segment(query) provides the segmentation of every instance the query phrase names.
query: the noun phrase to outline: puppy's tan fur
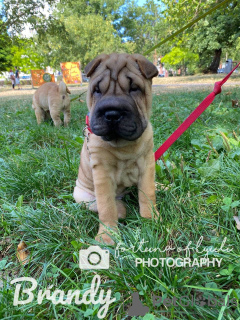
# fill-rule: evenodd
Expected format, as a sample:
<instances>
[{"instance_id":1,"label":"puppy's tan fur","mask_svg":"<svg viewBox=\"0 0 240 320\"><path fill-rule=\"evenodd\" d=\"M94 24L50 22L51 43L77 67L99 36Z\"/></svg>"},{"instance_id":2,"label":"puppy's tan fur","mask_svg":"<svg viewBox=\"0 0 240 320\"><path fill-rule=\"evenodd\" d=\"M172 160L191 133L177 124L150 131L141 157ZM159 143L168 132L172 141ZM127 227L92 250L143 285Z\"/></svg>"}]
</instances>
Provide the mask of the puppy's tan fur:
<instances>
[{"instance_id":1,"label":"puppy's tan fur","mask_svg":"<svg viewBox=\"0 0 240 320\"><path fill-rule=\"evenodd\" d=\"M157 75L158 71L154 65L141 55L113 54L109 55L101 55L87 65L85 72L91 77L87 95L87 102L90 113L90 118L94 114L97 101L94 91L94 87L98 84L104 98L109 95L117 98L122 97L134 99L140 116L147 123L146 127L141 136L134 141L129 141L122 139L118 139L110 141L104 141L101 137L91 133L89 135L89 141L85 140L82 150L78 177L74 191L74 197L77 203L85 202L90 204L89 208L93 211L97 211L101 222L96 240L110 244L114 244L105 226L115 229L117 226L117 219L126 217L126 210L124 204L120 199L124 192L125 188L135 185L138 187L138 191L140 211L141 216L147 218L151 218L155 204L155 185L154 181L155 171L155 163L153 151L153 136L152 127L149 121L151 111L152 97L152 78ZM130 93L130 85L129 78L142 89L137 93Z\"/></svg>"},{"instance_id":2,"label":"puppy's tan fur","mask_svg":"<svg viewBox=\"0 0 240 320\"><path fill-rule=\"evenodd\" d=\"M62 123L60 116L61 112L65 113L64 114L64 126L67 126L69 124L71 115L70 112L70 100L68 94L70 92L65 83L61 81L58 86L56 83L49 82L44 84L40 87L37 90L34 94L33 98L33 102L32 106L35 111L36 118L38 124L47 119L50 115L53 121L55 126L60 126Z\"/></svg>"}]
</instances>

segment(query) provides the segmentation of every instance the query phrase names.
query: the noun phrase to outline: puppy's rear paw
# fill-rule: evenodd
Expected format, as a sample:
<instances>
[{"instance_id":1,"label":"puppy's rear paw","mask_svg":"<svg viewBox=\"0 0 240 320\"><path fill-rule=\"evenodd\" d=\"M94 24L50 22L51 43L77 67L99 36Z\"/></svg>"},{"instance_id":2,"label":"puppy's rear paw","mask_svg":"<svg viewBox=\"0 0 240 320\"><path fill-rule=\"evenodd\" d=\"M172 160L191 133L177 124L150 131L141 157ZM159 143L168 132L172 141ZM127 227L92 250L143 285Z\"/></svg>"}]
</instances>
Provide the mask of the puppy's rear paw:
<instances>
[{"instance_id":1,"label":"puppy's rear paw","mask_svg":"<svg viewBox=\"0 0 240 320\"><path fill-rule=\"evenodd\" d=\"M114 242L109 235L105 233L100 233L102 234L97 234L97 237L96 235L95 240L101 243L109 245L113 245L115 244Z\"/></svg>"},{"instance_id":2,"label":"puppy's rear paw","mask_svg":"<svg viewBox=\"0 0 240 320\"><path fill-rule=\"evenodd\" d=\"M20 262L24 265L29 262L29 259L28 258L30 253L29 252L27 249L27 246L25 242L23 241L22 241L18 244L17 251L17 257L19 261Z\"/></svg>"},{"instance_id":3,"label":"puppy's rear paw","mask_svg":"<svg viewBox=\"0 0 240 320\"><path fill-rule=\"evenodd\" d=\"M117 208L118 215L118 219L125 219L126 217L126 208L123 202L124 201L119 200L116 200Z\"/></svg>"}]
</instances>

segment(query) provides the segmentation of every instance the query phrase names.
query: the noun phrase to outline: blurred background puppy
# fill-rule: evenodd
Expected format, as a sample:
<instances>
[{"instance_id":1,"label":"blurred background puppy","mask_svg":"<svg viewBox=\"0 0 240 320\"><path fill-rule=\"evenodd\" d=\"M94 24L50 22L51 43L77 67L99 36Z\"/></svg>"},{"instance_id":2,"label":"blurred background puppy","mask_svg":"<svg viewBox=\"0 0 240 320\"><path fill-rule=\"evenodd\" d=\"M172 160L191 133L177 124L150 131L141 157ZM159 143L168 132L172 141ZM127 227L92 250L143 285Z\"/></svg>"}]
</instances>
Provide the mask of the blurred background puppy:
<instances>
[{"instance_id":1,"label":"blurred background puppy","mask_svg":"<svg viewBox=\"0 0 240 320\"><path fill-rule=\"evenodd\" d=\"M37 90L34 94L33 98L33 102L32 106L35 111L37 122L39 124L51 116L55 126L60 126L62 123L60 116L61 112L65 113L64 114L64 126L67 126L69 124L71 115L70 112L70 100L68 94L71 93L64 82L62 81L58 84L51 82L45 83L40 87Z\"/></svg>"}]
</instances>

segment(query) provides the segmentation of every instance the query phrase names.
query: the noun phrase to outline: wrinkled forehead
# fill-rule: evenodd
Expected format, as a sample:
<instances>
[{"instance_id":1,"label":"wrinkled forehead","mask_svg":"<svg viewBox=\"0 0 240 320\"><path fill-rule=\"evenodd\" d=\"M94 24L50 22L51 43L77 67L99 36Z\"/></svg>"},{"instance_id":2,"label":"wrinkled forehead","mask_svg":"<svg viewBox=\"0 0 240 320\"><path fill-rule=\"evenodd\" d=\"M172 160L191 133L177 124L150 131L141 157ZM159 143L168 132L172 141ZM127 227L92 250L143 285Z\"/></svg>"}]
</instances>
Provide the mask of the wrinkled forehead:
<instances>
[{"instance_id":1,"label":"wrinkled forehead","mask_svg":"<svg viewBox=\"0 0 240 320\"><path fill-rule=\"evenodd\" d=\"M131 59L129 55L111 55L107 60L103 61L97 69L96 72L96 76L100 75L102 73L108 74L112 80L116 81L118 79L119 75L123 70L134 74L137 75L141 76L141 73L138 66L137 62L132 59ZM108 72L105 71L107 70Z\"/></svg>"}]
</instances>

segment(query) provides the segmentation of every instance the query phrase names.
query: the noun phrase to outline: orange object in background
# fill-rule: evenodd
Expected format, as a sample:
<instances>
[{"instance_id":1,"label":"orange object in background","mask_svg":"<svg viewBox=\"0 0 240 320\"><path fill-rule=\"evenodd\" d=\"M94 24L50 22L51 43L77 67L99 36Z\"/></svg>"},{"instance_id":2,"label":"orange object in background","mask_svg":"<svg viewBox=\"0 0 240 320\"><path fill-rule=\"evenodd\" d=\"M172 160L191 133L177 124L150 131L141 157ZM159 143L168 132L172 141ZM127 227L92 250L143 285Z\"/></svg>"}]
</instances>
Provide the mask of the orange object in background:
<instances>
[{"instance_id":1,"label":"orange object in background","mask_svg":"<svg viewBox=\"0 0 240 320\"><path fill-rule=\"evenodd\" d=\"M81 84L82 82L82 77L80 69L80 62L64 62L60 64L63 76L63 81L67 84Z\"/></svg>"},{"instance_id":2,"label":"orange object in background","mask_svg":"<svg viewBox=\"0 0 240 320\"><path fill-rule=\"evenodd\" d=\"M34 87L38 87L47 82L55 82L55 79L54 74L51 74L47 73L42 69L40 70L31 70L32 86Z\"/></svg>"}]
</instances>

